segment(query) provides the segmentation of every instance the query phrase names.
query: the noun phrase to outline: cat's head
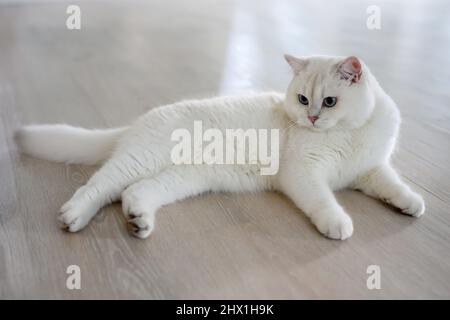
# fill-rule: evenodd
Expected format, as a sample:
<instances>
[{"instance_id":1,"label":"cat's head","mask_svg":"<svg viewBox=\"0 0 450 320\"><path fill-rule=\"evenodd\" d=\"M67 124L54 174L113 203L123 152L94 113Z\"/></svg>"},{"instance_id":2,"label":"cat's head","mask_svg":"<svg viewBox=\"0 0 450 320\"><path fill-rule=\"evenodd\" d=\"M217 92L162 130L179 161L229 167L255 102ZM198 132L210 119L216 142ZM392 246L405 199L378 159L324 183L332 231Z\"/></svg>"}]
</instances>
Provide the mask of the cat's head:
<instances>
[{"instance_id":1,"label":"cat's head","mask_svg":"<svg viewBox=\"0 0 450 320\"><path fill-rule=\"evenodd\" d=\"M288 88L284 105L285 110L290 118L300 126L309 128L315 131L323 131L333 129L350 129L362 126L369 118L374 106L374 96L368 82L369 71L359 59L353 56L346 58L319 56L299 58L288 55L284 55L286 60L292 68L294 76Z\"/></svg>"}]
</instances>

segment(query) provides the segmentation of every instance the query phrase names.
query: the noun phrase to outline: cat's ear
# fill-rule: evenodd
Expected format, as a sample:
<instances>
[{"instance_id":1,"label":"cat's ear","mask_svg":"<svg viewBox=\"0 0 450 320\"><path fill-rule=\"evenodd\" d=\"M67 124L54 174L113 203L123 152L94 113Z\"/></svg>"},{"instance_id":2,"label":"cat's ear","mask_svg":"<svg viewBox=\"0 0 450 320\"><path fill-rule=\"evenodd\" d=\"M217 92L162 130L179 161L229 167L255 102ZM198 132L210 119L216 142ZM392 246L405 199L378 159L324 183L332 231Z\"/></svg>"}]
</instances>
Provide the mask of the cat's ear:
<instances>
[{"instance_id":1,"label":"cat's ear","mask_svg":"<svg viewBox=\"0 0 450 320\"><path fill-rule=\"evenodd\" d=\"M293 56L288 54L285 54L284 57L287 62L291 67L295 74L299 74L301 70L303 70L305 67L307 63L306 60L299 58Z\"/></svg>"},{"instance_id":2,"label":"cat's ear","mask_svg":"<svg viewBox=\"0 0 450 320\"><path fill-rule=\"evenodd\" d=\"M353 83L355 83L359 81L361 77L362 73L362 67L360 62L358 58L353 56L347 58L340 64L338 68L338 72L340 75L342 79L349 80Z\"/></svg>"}]
</instances>

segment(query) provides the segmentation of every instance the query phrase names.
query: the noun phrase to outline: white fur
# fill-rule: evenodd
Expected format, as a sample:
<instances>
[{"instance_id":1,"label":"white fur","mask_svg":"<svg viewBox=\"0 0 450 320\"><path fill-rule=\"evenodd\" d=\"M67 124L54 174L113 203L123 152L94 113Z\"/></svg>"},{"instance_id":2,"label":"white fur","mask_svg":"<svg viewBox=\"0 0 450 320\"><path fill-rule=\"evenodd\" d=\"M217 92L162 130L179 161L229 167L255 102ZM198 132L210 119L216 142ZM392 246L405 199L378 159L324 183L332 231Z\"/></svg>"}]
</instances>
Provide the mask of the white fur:
<instances>
[{"instance_id":1,"label":"white fur","mask_svg":"<svg viewBox=\"0 0 450 320\"><path fill-rule=\"evenodd\" d=\"M333 239L344 239L350 237L353 231L352 220L336 200L332 191L347 187L358 189L370 196L382 199L410 215L419 216L424 213L424 201L404 183L388 162L397 138L400 121L400 115L393 101L381 88L366 66L362 64L361 77L352 84L352 68L347 65L340 75L345 58L333 57L311 57L301 59L285 56L295 72L286 94L272 93L181 102L151 110L128 128L89 131L65 126L38 126L26 127L19 131L18 139L23 151L35 156L56 161L94 163L109 159L91 178L62 208L60 219L68 230L74 232L82 229L102 206L121 198L124 212L134 235L141 238L147 237L153 231L155 214L159 207L172 202L209 191L243 192L247 191L276 190L283 192L309 217L321 233ZM260 176L258 165L171 165L170 152L175 143L170 140L171 133L177 128L185 128L192 131L194 120L202 120L205 128L280 129L280 170L275 176ZM338 96L338 104L332 108L321 107L321 101L328 96ZM296 100L299 93L308 97L310 105L305 107ZM314 125L306 118L313 113L320 116Z\"/></svg>"},{"instance_id":2,"label":"white fur","mask_svg":"<svg viewBox=\"0 0 450 320\"><path fill-rule=\"evenodd\" d=\"M38 158L46 159L51 161L77 164L97 164L109 158L117 143L118 138L123 135L127 128L121 128L101 130L91 130L61 124L57 125L32 125L24 127L18 131L15 138L19 146L23 152Z\"/></svg>"}]
</instances>

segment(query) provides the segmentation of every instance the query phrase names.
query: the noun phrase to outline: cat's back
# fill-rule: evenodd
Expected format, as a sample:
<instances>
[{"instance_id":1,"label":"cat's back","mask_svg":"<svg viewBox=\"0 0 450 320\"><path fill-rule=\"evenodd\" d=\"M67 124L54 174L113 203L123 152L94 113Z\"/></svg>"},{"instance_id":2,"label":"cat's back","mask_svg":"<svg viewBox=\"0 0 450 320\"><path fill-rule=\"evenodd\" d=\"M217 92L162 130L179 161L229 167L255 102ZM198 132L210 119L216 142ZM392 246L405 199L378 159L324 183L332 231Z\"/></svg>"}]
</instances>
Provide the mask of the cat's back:
<instances>
[{"instance_id":1,"label":"cat's back","mask_svg":"<svg viewBox=\"0 0 450 320\"><path fill-rule=\"evenodd\" d=\"M281 110L280 105L283 101L284 95L276 92L267 92L244 95L226 96L195 100L187 100L156 108L148 112L144 117L148 121L152 122L162 120L169 124L177 123L177 125L184 123L188 125L194 121L202 121L206 127L229 128L259 128L276 127L275 123L281 116Z\"/></svg>"},{"instance_id":2,"label":"cat's back","mask_svg":"<svg viewBox=\"0 0 450 320\"><path fill-rule=\"evenodd\" d=\"M187 113L191 112L195 114L216 114L214 115L230 114L246 116L257 116L257 115L275 107L275 106L283 101L283 95L276 92L266 92L262 93L256 93L244 95L224 96L195 100L187 100L176 103L171 106L175 112L183 111Z\"/></svg>"}]
</instances>

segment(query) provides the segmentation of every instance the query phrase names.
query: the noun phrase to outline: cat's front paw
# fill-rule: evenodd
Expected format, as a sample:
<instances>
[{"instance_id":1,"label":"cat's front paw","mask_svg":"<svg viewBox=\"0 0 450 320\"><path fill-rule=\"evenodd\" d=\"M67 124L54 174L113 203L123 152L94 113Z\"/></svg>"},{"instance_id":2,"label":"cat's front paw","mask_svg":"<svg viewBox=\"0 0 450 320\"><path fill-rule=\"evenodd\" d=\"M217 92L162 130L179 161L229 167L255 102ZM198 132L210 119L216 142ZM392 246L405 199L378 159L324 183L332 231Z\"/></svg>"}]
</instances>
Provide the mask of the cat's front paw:
<instances>
[{"instance_id":1,"label":"cat's front paw","mask_svg":"<svg viewBox=\"0 0 450 320\"><path fill-rule=\"evenodd\" d=\"M130 232L136 237L143 239L147 238L152 232L154 227L154 211L149 204L146 203L144 195L142 195L134 188L127 188L122 194L122 209L125 216L126 217Z\"/></svg>"},{"instance_id":2,"label":"cat's front paw","mask_svg":"<svg viewBox=\"0 0 450 320\"><path fill-rule=\"evenodd\" d=\"M312 216L312 221L320 232L327 237L332 239L343 240L349 238L353 233L353 223L351 218L346 213L332 214L327 213L325 214L320 214Z\"/></svg>"},{"instance_id":3,"label":"cat's front paw","mask_svg":"<svg viewBox=\"0 0 450 320\"><path fill-rule=\"evenodd\" d=\"M392 202L397 207L402 211L400 212L416 217L420 217L425 211L425 204L423 198L418 194L411 191L407 193L400 196Z\"/></svg>"}]
</instances>

